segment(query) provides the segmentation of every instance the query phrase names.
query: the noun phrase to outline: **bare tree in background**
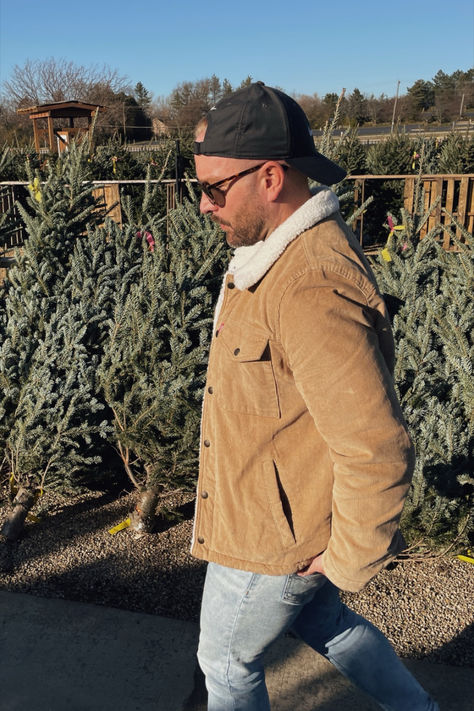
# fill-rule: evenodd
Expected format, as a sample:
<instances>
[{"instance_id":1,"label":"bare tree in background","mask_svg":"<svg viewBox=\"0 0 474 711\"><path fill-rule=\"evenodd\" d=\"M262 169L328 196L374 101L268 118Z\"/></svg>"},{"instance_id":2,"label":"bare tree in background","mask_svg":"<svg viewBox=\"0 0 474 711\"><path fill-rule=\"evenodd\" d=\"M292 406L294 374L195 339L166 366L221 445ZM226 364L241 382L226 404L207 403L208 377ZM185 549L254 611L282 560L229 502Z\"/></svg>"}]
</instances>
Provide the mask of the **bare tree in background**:
<instances>
[{"instance_id":1,"label":"bare tree in background","mask_svg":"<svg viewBox=\"0 0 474 711\"><path fill-rule=\"evenodd\" d=\"M4 92L6 99L11 101L18 107L57 101L74 100L90 101L91 94L97 95L97 90L100 86L107 92L117 93L128 89L127 80L105 65L100 68L96 66L85 67L63 59L50 58L45 60L27 60L23 66L14 65L10 79L4 82Z\"/></svg>"},{"instance_id":2,"label":"bare tree in background","mask_svg":"<svg viewBox=\"0 0 474 711\"><path fill-rule=\"evenodd\" d=\"M308 118L311 128L318 128L323 126L326 120L326 112L321 100L317 93L311 95L303 94L296 94L293 98L298 102L305 112Z\"/></svg>"},{"instance_id":3,"label":"bare tree in background","mask_svg":"<svg viewBox=\"0 0 474 711\"><path fill-rule=\"evenodd\" d=\"M114 70L105 65L101 67L95 65L87 67L64 59L49 58L45 60L27 60L23 66L15 65L8 80L3 83L2 90L0 124L0 139L12 141L22 140L31 134L31 123L26 115L17 115L16 109L46 103L53 103L70 100L75 100L107 106L107 113L99 115L96 126L96 136L114 133L126 134L128 130L128 123L134 123L135 116L129 116L129 100L133 95L133 89L127 84L127 79Z\"/></svg>"}]
</instances>

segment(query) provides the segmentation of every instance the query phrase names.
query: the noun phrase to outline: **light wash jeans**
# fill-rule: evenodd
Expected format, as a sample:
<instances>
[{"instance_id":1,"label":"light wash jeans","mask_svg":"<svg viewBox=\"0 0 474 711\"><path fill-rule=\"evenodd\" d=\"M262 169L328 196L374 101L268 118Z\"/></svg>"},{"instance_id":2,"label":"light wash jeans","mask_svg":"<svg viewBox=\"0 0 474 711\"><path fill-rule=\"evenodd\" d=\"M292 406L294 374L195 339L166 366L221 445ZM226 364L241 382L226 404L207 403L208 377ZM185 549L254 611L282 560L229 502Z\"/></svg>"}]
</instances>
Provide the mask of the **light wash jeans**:
<instances>
[{"instance_id":1,"label":"light wash jeans","mask_svg":"<svg viewBox=\"0 0 474 711\"><path fill-rule=\"evenodd\" d=\"M400 661L387 640L377 628L341 603L338 590L323 576L317 573L303 578L295 574L284 576L266 576L224 567L210 563L207 570L201 613L201 632L198 655L200 665L205 675L208 692L208 711L266 711L270 709L262 661L265 651L281 634L291 628L310 646L329 660L352 682L370 695L387 711L439 711L439 707L428 695Z\"/></svg>"}]
</instances>

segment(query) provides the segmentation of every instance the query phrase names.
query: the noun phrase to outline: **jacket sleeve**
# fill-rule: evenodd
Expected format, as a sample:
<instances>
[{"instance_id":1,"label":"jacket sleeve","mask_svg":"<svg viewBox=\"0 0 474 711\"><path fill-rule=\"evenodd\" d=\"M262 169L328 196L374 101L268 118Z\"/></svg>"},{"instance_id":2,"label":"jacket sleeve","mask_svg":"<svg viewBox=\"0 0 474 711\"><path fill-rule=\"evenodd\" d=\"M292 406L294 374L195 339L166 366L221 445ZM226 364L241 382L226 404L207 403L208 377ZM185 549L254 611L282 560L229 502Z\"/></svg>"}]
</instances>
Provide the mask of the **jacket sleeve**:
<instances>
[{"instance_id":1,"label":"jacket sleeve","mask_svg":"<svg viewBox=\"0 0 474 711\"><path fill-rule=\"evenodd\" d=\"M369 306L366 294L354 280L330 270L314 269L297 278L286 290L280 304L280 336L295 382L320 433L327 444L333 464L333 493L331 535L323 560L327 577L339 588L354 592L360 589L400 551L404 544L398 524L414 466L414 453L394 388L391 374L381 348L391 331L381 298ZM317 478L317 465L313 474Z\"/></svg>"}]
</instances>

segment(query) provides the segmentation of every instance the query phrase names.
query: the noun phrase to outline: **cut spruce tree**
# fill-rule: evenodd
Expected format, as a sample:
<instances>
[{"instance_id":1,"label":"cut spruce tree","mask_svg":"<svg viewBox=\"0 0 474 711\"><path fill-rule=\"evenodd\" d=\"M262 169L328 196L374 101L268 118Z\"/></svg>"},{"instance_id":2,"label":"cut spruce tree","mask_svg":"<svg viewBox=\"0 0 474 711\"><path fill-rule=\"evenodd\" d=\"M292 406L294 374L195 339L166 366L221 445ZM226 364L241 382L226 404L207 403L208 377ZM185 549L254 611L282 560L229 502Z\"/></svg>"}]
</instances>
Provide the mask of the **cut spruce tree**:
<instances>
[{"instance_id":1,"label":"cut spruce tree","mask_svg":"<svg viewBox=\"0 0 474 711\"><path fill-rule=\"evenodd\" d=\"M197 467L201 406L214 304L223 269L223 258L226 251L222 233L212 221L197 214L196 205L186 201L168 216L168 234L164 235L152 220L138 231L142 247L141 259L135 282L129 290L119 289L98 378L107 404L112 411L117 448L128 476L140 493L136 508L131 517L132 527L142 531L151 531L155 523L158 505L164 494L194 485Z\"/></svg>"},{"instance_id":2,"label":"cut spruce tree","mask_svg":"<svg viewBox=\"0 0 474 711\"><path fill-rule=\"evenodd\" d=\"M87 235L87 227L104 219L92 195L92 185L84 185L87 147L84 143L81 147L72 146L69 152L50 169L44 182L29 172L29 203L18 208L26 226L28 237L23 248L15 253L15 266L11 267L0 289L0 444L8 465L12 493L25 491L36 495L46 489L67 490L74 487L75 473L95 460L91 445L91 437L105 435L105 426L99 414L102 406L95 397L93 364L88 355L86 338L90 325L84 315L80 299L74 296L71 275L71 263L75 245ZM21 529L9 520L4 536L11 537ZM21 519L32 498L26 496L18 514Z\"/></svg>"},{"instance_id":3,"label":"cut spruce tree","mask_svg":"<svg viewBox=\"0 0 474 711\"><path fill-rule=\"evenodd\" d=\"M474 244L471 235L460 225L456 225L463 235L461 241L454 239L457 251L444 251L439 240L442 229L455 229L455 220L451 215L451 226L434 228L420 241L419 234L436 204L428 214L423 210L423 195L420 187L417 211L412 217L402 209L400 225L395 225L395 218L389 214L390 236L387 245L374 266L381 291L388 295L387 302L392 311L397 352L395 372L395 379L403 409L416 449L416 464L412 487L404 511L402 522L412 553L419 554L436 548L445 550L468 545L473 529L474 460L473 455L474 431L474 304L472 298L474 286Z\"/></svg>"},{"instance_id":4,"label":"cut spruce tree","mask_svg":"<svg viewBox=\"0 0 474 711\"><path fill-rule=\"evenodd\" d=\"M76 474L100 460L92 451L91 443L94 435L107 437L108 423L96 415L105 408L94 395L92 365L83 341L86 327L81 325L81 309L64 298L57 305L44 328L41 341L30 358L28 369L23 372L15 409L5 439L5 456L9 467L11 490L15 495L13 512L3 527L2 534L9 540L16 538L21 531L21 525L30 508L45 490L68 491L77 489Z\"/></svg>"}]
</instances>

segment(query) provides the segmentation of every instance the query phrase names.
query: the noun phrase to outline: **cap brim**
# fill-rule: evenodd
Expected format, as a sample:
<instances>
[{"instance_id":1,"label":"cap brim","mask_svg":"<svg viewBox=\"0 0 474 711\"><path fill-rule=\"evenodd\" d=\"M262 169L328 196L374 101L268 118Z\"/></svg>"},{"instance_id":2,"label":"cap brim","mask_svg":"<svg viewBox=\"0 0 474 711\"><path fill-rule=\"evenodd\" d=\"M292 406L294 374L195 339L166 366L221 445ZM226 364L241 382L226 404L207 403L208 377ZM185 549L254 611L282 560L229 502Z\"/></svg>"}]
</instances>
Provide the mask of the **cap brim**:
<instances>
[{"instance_id":1,"label":"cap brim","mask_svg":"<svg viewBox=\"0 0 474 711\"><path fill-rule=\"evenodd\" d=\"M345 170L335 163L318 152L316 155L303 157L291 158L285 160L291 166L310 178L324 185L332 185L340 182L348 174Z\"/></svg>"}]
</instances>

